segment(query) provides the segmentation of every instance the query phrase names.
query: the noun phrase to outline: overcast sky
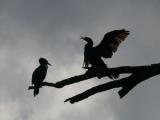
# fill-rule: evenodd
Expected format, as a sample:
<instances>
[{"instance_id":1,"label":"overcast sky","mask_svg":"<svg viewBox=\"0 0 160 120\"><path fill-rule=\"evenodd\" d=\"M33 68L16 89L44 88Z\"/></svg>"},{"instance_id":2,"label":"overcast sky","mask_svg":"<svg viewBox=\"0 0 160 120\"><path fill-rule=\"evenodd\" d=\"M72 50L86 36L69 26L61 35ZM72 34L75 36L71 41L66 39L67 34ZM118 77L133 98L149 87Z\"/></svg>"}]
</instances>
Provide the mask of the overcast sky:
<instances>
[{"instance_id":1,"label":"overcast sky","mask_svg":"<svg viewBox=\"0 0 160 120\"><path fill-rule=\"evenodd\" d=\"M99 43L103 37L104 34L112 30L125 28L130 31L130 35L127 37L126 41L121 44L118 50L111 59L105 61L109 67L113 67L127 65L142 65L156 63L160 62L160 42L159 38L160 32L160 4L159 0L0 0L0 85L0 120L83 120L152 120L159 120L160 116L159 111L160 113L160 86L160 77L156 76L140 84L135 88L126 96L122 99L120 99L117 93L118 89L107 91L93 96L85 100L75 104L63 103L65 99L97 85L98 85L111 80L106 77L100 80L96 78L83 82L65 87L62 89L44 87L40 89L40 93L37 97L33 98L33 92L26 90L31 83L31 78L33 70L39 65L38 60L41 56L45 58L54 66L49 67L46 81L55 82L72 76L81 74L85 72L82 68L83 58L83 47L85 43L80 38L80 36L88 36L94 39L95 45Z\"/></svg>"}]
</instances>

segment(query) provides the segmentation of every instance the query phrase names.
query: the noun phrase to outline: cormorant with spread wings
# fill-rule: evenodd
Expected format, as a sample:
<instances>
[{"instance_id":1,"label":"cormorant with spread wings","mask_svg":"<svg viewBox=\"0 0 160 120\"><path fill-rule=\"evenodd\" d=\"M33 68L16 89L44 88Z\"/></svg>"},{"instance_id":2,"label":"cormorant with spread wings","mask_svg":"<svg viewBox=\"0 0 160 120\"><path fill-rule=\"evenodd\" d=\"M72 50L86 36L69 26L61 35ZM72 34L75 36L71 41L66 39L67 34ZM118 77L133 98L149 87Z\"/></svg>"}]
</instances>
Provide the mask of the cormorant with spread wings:
<instances>
[{"instance_id":1,"label":"cormorant with spread wings","mask_svg":"<svg viewBox=\"0 0 160 120\"><path fill-rule=\"evenodd\" d=\"M105 34L103 39L100 43L100 44L94 47L93 46L93 42L91 38L87 37L81 37L81 39L85 40L87 43L84 48L84 61L83 66L84 68L88 68L90 64L92 68L106 67L106 66L101 57L106 58L111 58L114 52L116 52L121 42L123 42L128 35L129 35L129 31L125 30L126 29L122 29L120 30L116 30L109 32Z\"/></svg>"}]
</instances>

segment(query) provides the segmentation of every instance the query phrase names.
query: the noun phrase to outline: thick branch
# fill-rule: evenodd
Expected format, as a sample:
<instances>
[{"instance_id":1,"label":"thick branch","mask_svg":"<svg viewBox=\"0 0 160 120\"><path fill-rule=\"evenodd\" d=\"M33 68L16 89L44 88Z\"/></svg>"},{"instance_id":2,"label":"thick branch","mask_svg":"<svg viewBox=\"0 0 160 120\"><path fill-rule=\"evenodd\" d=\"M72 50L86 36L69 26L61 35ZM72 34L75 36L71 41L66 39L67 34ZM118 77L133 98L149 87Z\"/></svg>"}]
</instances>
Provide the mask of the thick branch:
<instances>
[{"instance_id":1,"label":"thick branch","mask_svg":"<svg viewBox=\"0 0 160 120\"><path fill-rule=\"evenodd\" d=\"M56 83L43 82L41 85L41 86L45 86L52 87L61 88L65 86L79 82L90 79L91 78L97 77L100 78L108 76L108 77L113 79L114 78L118 78L119 73L120 74L127 73L132 73L136 72L137 68L141 68L142 69L144 67L148 67L146 66L121 66L123 67L111 68L101 69L101 68L94 70L96 69L88 69L87 72L81 75L71 77L60 81ZM34 86L29 86L28 90L29 89L34 89Z\"/></svg>"},{"instance_id":2,"label":"thick branch","mask_svg":"<svg viewBox=\"0 0 160 120\"><path fill-rule=\"evenodd\" d=\"M96 77L101 78L105 76L107 76L111 78L117 78L116 74L112 74L111 76L111 73L109 69L96 69L98 70L92 69L88 69L87 72L81 75L71 77L60 81L56 83L43 82L41 85L41 86L45 86L52 87L61 88L65 86L79 82L90 79L91 78L92 78ZM29 89L34 89L34 86L29 86L28 90Z\"/></svg>"},{"instance_id":3,"label":"thick branch","mask_svg":"<svg viewBox=\"0 0 160 120\"><path fill-rule=\"evenodd\" d=\"M111 81L107 83L91 88L84 92L72 97L65 100L65 102L69 101L69 102L73 104L73 103L78 102L87 98L97 93L105 91L111 89L119 87L122 87L122 89L118 92L121 99L122 98L132 89L138 84L141 82L146 80L156 75L160 74L160 65L158 64L154 64L156 65L146 66L129 67L121 67L118 69L115 68L114 70L118 70L119 72L120 68L122 71L120 72L129 71L133 74L130 76L119 80L113 81Z\"/></svg>"},{"instance_id":4,"label":"thick branch","mask_svg":"<svg viewBox=\"0 0 160 120\"><path fill-rule=\"evenodd\" d=\"M124 66L115 68L101 69L90 69L84 74L68 78L63 80L56 83L53 83L43 82L41 86L46 86L60 88L64 87L64 86L79 82L90 79L91 78L97 77L100 78L107 76L111 78L116 78L119 74L130 73L132 74L128 77L118 80L109 82L92 88L84 92L70 98L65 100L65 102L69 101L71 103L77 102L87 98L99 92L102 92L111 89L119 87L123 87L122 88L119 92L119 94L120 98L124 97L126 94L138 84L143 81L149 79L149 78L154 76L160 74L160 63L156 64L155 64L144 66ZM31 86L27 89L34 89L34 86Z\"/></svg>"}]
</instances>

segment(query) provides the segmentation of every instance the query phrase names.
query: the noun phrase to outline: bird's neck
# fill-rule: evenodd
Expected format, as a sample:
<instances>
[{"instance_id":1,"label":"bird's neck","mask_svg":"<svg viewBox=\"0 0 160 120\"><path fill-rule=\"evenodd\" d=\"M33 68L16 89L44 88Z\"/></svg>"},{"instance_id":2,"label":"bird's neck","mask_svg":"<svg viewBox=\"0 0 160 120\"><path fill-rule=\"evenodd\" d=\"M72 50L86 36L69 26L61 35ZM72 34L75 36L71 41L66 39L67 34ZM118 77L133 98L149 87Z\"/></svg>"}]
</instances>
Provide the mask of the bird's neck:
<instances>
[{"instance_id":1,"label":"bird's neck","mask_svg":"<svg viewBox=\"0 0 160 120\"><path fill-rule=\"evenodd\" d=\"M46 64L42 64L39 66L44 67L47 69L48 67L48 65Z\"/></svg>"},{"instance_id":2,"label":"bird's neck","mask_svg":"<svg viewBox=\"0 0 160 120\"><path fill-rule=\"evenodd\" d=\"M93 46L92 44L87 43L85 46L85 47L90 48L94 47Z\"/></svg>"}]
</instances>

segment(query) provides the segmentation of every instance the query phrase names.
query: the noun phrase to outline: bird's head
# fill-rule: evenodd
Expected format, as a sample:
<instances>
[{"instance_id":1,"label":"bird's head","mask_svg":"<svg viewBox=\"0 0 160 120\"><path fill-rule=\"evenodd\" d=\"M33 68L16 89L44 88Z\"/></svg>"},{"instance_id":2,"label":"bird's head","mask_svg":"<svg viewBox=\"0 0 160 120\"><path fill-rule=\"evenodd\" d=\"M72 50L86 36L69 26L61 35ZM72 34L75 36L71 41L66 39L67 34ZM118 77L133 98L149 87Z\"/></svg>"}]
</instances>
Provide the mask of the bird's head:
<instances>
[{"instance_id":1,"label":"bird's head","mask_svg":"<svg viewBox=\"0 0 160 120\"><path fill-rule=\"evenodd\" d=\"M40 58L39 61L40 64L43 65L52 65L44 58Z\"/></svg>"},{"instance_id":2,"label":"bird's head","mask_svg":"<svg viewBox=\"0 0 160 120\"><path fill-rule=\"evenodd\" d=\"M93 42L91 38L87 37L82 37L82 36L79 38L85 41L89 44L93 46Z\"/></svg>"}]
</instances>

